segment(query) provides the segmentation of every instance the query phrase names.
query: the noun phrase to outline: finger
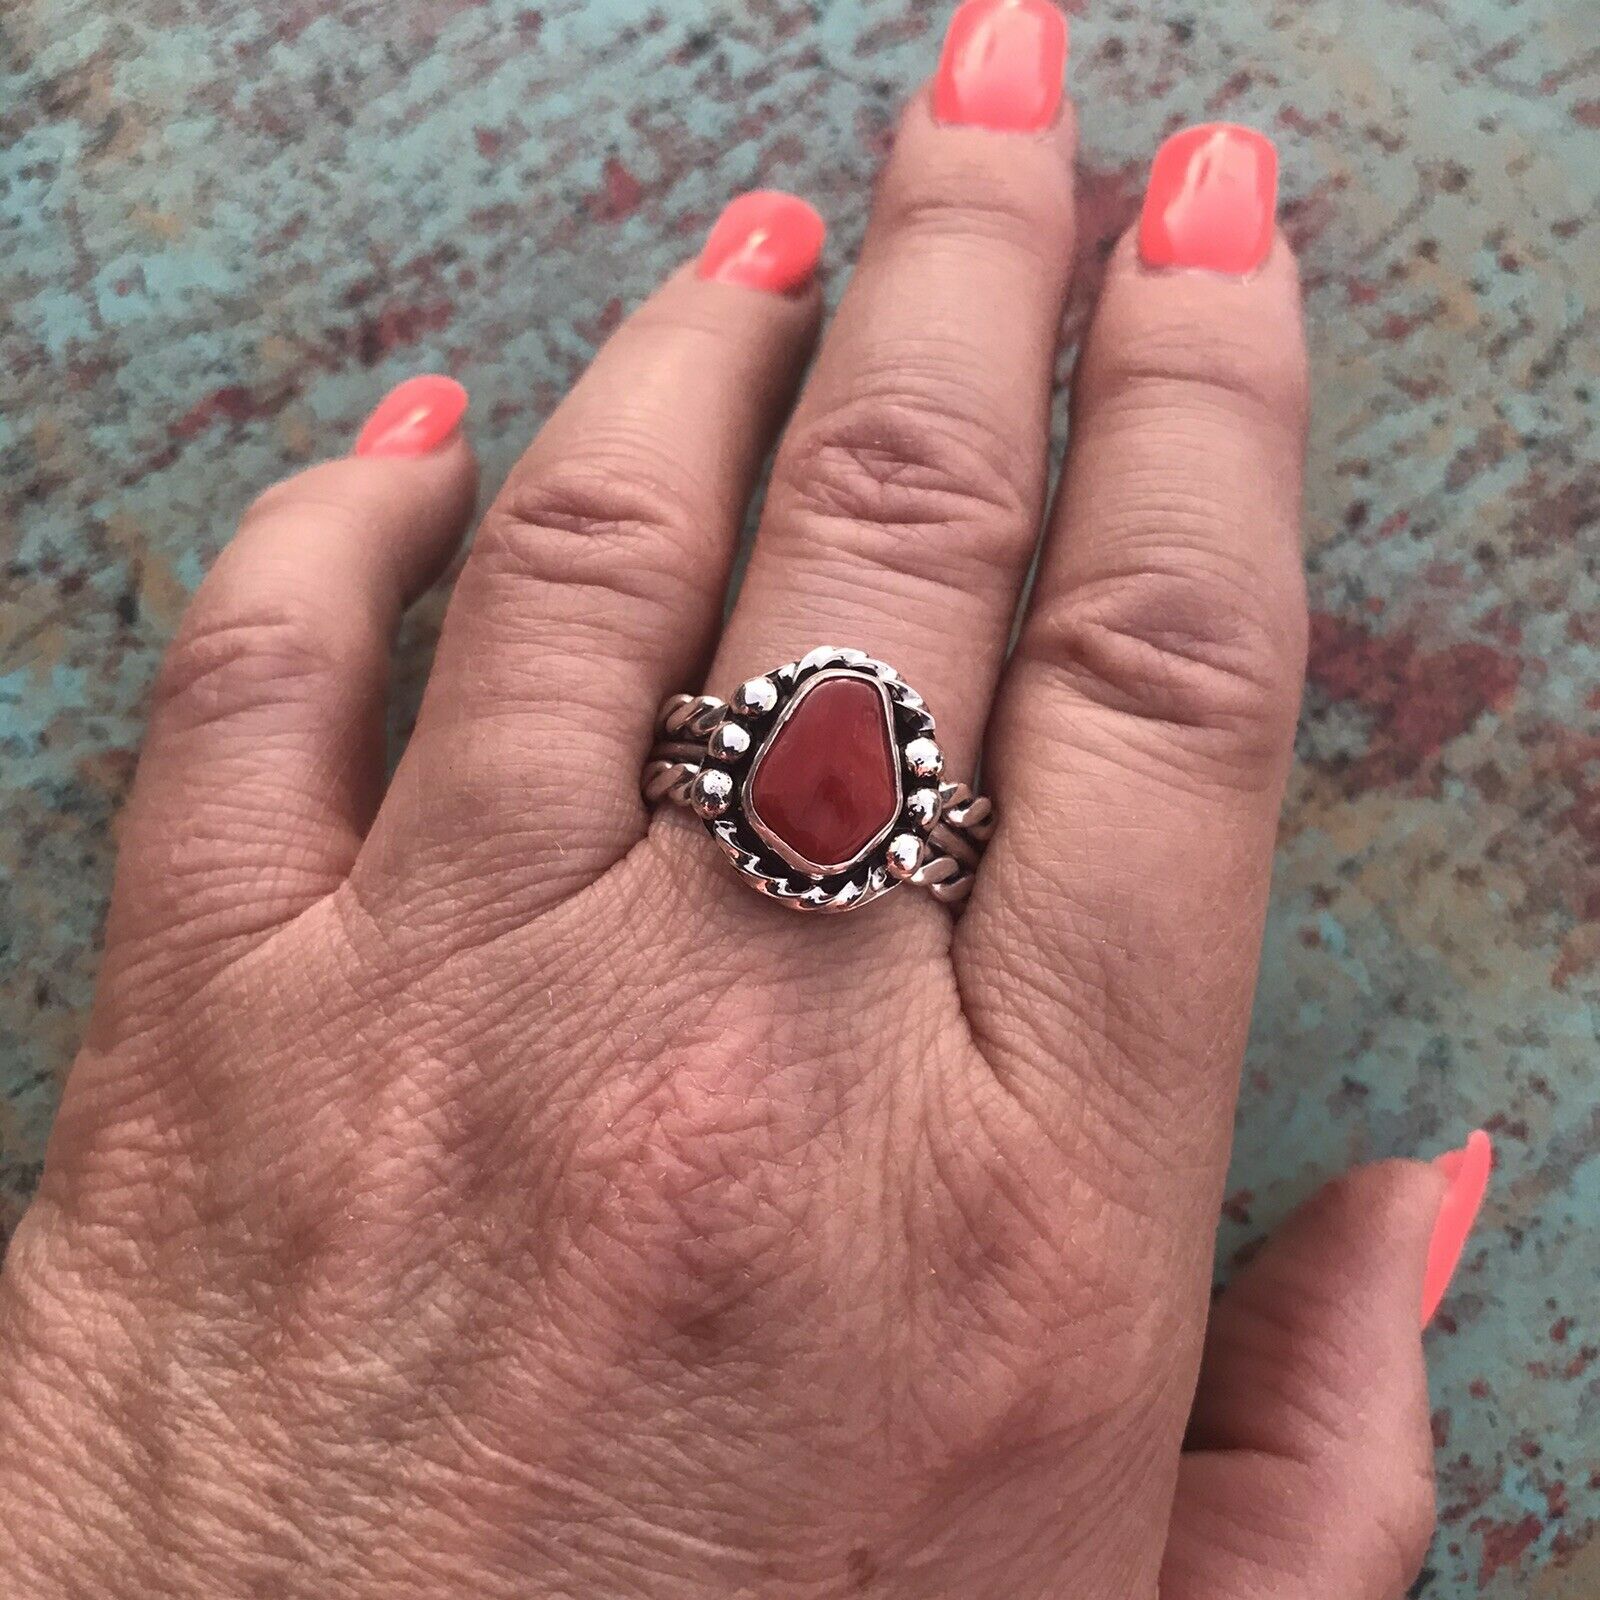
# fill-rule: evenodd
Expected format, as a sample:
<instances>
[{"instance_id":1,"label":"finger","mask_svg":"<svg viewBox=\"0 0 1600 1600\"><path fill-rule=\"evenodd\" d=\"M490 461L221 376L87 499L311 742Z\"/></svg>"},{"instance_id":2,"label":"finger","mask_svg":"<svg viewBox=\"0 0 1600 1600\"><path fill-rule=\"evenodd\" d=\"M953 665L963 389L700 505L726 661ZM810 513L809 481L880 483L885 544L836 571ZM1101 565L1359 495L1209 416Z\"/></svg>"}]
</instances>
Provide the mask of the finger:
<instances>
[{"instance_id":1,"label":"finger","mask_svg":"<svg viewBox=\"0 0 1600 1600\"><path fill-rule=\"evenodd\" d=\"M734 201L714 228L695 270L680 272L618 330L518 463L486 516L453 598L418 726L354 882L372 892L425 897L447 882L454 917L486 904L513 923L599 873L640 837L646 824L637 781L660 699L702 673L723 602L731 559L750 493L813 341L820 305L813 277L824 239L822 221L806 203L785 194L753 194Z\"/></svg>"},{"instance_id":2,"label":"finger","mask_svg":"<svg viewBox=\"0 0 1600 1600\"><path fill-rule=\"evenodd\" d=\"M1201 130L1167 144L1153 168L1142 233L1116 249L1076 377L1070 454L1032 602L998 704L988 755L1002 822L958 934L957 959L969 1010L992 1062L1042 1122L1085 1151L1086 1175L1109 1184L1162 1172L1159 1221L1196 1300L1225 1163L1280 800L1298 703L1306 627L1298 532L1305 378L1295 263L1272 227L1275 160L1270 144L1246 130Z\"/></svg>"},{"instance_id":3,"label":"finger","mask_svg":"<svg viewBox=\"0 0 1600 1600\"><path fill-rule=\"evenodd\" d=\"M1072 114L1061 89L1067 44L1066 19L1049 0L969 0L953 19L935 82L907 110L878 193L862 255L779 454L755 551L710 681L723 688L823 644L857 647L892 664L921 693L939 720L942 744L963 769L976 750L1021 580L1036 540L1045 490L1048 412L1059 324L1072 261Z\"/></svg>"},{"instance_id":4,"label":"finger","mask_svg":"<svg viewBox=\"0 0 1600 1600\"><path fill-rule=\"evenodd\" d=\"M120 857L107 943L182 955L191 978L227 959L239 940L280 925L343 881L380 797L384 770L384 712L392 637L404 607L439 575L463 535L476 493L476 462L458 430L467 394L451 380L427 376L400 385L371 418L352 457L318 466L270 489L254 504L193 599L154 686L148 731L133 794L119 829Z\"/></svg>"},{"instance_id":5,"label":"finger","mask_svg":"<svg viewBox=\"0 0 1600 1600\"><path fill-rule=\"evenodd\" d=\"M1284 1226L1218 1301L1208 1336L1162 1577L1162 1600L1261 1600L1290 1593L1305 1600L1400 1600L1422 1563L1433 1528L1433 1445L1418 1310L1440 1239L1459 1248L1458 1218L1477 1179L1487 1171L1488 1141L1477 1133L1455 1163L1396 1162L1357 1171L1322 1190Z\"/></svg>"}]
</instances>

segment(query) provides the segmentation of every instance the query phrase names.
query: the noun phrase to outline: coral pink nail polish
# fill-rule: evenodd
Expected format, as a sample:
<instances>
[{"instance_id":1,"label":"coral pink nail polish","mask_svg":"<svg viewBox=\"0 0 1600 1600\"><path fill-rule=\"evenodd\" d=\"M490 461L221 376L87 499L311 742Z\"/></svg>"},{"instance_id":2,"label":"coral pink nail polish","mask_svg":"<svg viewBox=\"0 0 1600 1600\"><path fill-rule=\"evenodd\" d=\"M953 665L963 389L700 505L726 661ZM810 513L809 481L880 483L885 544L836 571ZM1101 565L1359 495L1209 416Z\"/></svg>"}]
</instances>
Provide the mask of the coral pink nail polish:
<instances>
[{"instance_id":1,"label":"coral pink nail polish","mask_svg":"<svg viewBox=\"0 0 1600 1600\"><path fill-rule=\"evenodd\" d=\"M1068 48L1067 17L1049 0L965 0L951 19L933 89L933 111L940 123L981 127L997 131L1037 132L1052 124L1060 107Z\"/></svg>"},{"instance_id":2,"label":"coral pink nail polish","mask_svg":"<svg viewBox=\"0 0 1600 1600\"><path fill-rule=\"evenodd\" d=\"M1231 124L1207 124L1180 131L1162 144L1152 165L1139 225L1139 254L1145 266L1195 268L1231 275L1244 275L1262 266L1271 250L1275 220L1278 160L1273 142L1255 130Z\"/></svg>"},{"instance_id":3,"label":"coral pink nail polish","mask_svg":"<svg viewBox=\"0 0 1600 1600\"><path fill-rule=\"evenodd\" d=\"M1449 1286L1483 1202L1492 1166L1492 1148L1489 1136L1483 1129L1472 1133L1464 1147L1441 1155L1434 1164L1450 1182L1431 1238L1425 1273L1420 1322L1425 1328L1432 1319Z\"/></svg>"},{"instance_id":4,"label":"coral pink nail polish","mask_svg":"<svg viewBox=\"0 0 1600 1600\"><path fill-rule=\"evenodd\" d=\"M403 381L382 400L366 422L354 447L357 457L414 457L428 454L439 447L455 433L467 408L469 397L464 387L453 379L427 373Z\"/></svg>"},{"instance_id":5,"label":"coral pink nail polish","mask_svg":"<svg viewBox=\"0 0 1600 1600\"><path fill-rule=\"evenodd\" d=\"M814 208L796 196L776 191L754 191L736 198L724 210L708 236L697 265L699 278L777 293L792 293L810 283L821 255L826 235L825 223Z\"/></svg>"}]
</instances>

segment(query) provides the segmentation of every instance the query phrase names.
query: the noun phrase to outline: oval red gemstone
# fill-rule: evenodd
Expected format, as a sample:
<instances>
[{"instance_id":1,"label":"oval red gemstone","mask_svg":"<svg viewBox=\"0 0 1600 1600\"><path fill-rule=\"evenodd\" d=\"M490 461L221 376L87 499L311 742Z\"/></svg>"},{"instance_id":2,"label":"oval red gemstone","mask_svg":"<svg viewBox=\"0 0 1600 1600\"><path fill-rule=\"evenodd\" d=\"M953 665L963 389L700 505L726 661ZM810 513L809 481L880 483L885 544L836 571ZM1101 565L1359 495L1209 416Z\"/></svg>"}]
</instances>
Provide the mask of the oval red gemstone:
<instances>
[{"instance_id":1,"label":"oval red gemstone","mask_svg":"<svg viewBox=\"0 0 1600 1600\"><path fill-rule=\"evenodd\" d=\"M859 676L821 678L805 689L773 739L759 757L748 780L747 804L755 819L786 852L824 869L842 868L878 839L893 822L900 808L899 771L884 697L876 684Z\"/></svg>"}]
</instances>

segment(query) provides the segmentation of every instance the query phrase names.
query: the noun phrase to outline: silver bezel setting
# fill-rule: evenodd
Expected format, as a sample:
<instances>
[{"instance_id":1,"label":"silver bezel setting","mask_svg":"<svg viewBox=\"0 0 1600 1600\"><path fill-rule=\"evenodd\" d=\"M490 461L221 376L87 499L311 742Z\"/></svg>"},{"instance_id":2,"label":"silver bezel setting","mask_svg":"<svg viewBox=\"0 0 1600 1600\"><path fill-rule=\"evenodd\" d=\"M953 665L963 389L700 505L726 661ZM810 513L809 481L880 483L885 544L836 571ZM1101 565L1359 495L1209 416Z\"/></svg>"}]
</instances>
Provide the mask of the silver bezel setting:
<instances>
[{"instance_id":1,"label":"silver bezel setting","mask_svg":"<svg viewBox=\"0 0 1600 1600\"><path fill-rule=\"evenodd\" d=\"M719 727L735 727L747 738L710 739L702 786L712 773L724 773L730 782L711 785L724 806L715 815L696 805L707 829L746 881L760 892L795 909L828 913L850 910L880 898L907 880L917 843L927 852L927 840L939 818L927 806L928 778L939 770L928 754L937 754L934 720L922 700L892 668L858 650L824 647L750 681L771 686L773 694L739 692ZM882 697L896 759L896 811L876 837L846 864L831 866L806 861L781 843L747 804L748 778L804 692L824 677L855 677L872 683Z\"/></svg>"}]
</instances>

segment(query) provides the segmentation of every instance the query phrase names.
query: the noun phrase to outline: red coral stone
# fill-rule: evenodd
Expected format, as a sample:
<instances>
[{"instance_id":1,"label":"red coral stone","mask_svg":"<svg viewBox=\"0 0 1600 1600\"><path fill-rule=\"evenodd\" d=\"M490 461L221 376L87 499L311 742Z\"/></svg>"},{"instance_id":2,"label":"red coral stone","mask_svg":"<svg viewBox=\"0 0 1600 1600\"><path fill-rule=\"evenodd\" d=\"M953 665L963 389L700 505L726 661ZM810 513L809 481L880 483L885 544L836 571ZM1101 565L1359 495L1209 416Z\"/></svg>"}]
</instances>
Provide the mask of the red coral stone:
<instances>
[{"instance_id":1,"label":"red coral stone","mask_svg":"<svg viewBox=\"0 0 1600 1600\"><path fill-rule=\"evenodd\" d=\"M804 690L774 739L760 756L748 780L747 801L757 820L789 853L822 868L841 868L874 842L892 824L900 805L898 769L884 697L873 682L857 676L822 678Z\"/></svg>"}]
</instances>

